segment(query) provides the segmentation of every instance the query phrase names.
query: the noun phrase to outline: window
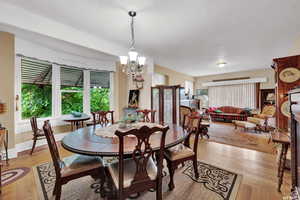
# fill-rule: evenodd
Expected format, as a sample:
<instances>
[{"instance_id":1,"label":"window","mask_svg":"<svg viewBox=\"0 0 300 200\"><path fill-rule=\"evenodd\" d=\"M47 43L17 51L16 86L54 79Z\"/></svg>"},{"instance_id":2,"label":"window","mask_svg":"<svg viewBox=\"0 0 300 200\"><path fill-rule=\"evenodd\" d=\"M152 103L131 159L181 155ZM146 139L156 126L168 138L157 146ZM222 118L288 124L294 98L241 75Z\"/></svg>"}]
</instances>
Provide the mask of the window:
<instances>
[{"instance_id":1,"label":"window","mask_svg":"<svg viewBox=\"0 0 300 200\"><path fill-rule=\"evenodd\" d=\"M61 112L64 116L64 114L69 114L74 111L79 112L83 112L83 70L74 68L61 67L60 69L61 83Z\"/></svg>"},{"instance_id":2,"label":"window","mask_svg":"<svg viewBox=\"0 0 300 200\"><path fill-rule=\"evenodd\" d=\"M17 64L19 63L16 73L21 75L19 84L16 89L16 94L20 96L20 115L18 115L18 119L26 120L33 116L40 118L52 117L57 118L61 115L69 114L74 111L87 113L100 110L106 111L110 109L111 88L110 87L110 72L84 69L64 65L54 64L53 63L23 56L20 56Z\"/></svg>"},{"instance_id":3,"label":"window","mask_svg":"<svg viewBox=\"0 0 300 200\"><path fill-rule=\"evenodd\" d=\"M48 117L52 115L52 65L48 63L31 59L23 58L21 60L21 111L22 119L27 119L33 116L40 117Z\"/></svg>"},{"instance_id":4,"label":"window","mask_svg":"<svg viewBox=\"0 0 300 200\"><path fill-rule=\"evenodd\" d=\"M255 83L250 83L246 84L239 84L231 85L217 86L209 87L208 93L209 97L209 106L214 107L227 106L231 106L243 108L255 108L256 106L256 87Z\"/></svg>"},{"instance_id":5,"label":"window","mask_svg":"<svg viewBox=\"0 0 300 200\"><path fill-rule=\"evenodd\" d=\"M90 74L90 104L91 112L100 111L98 110L108 111L109 109L110 101L109 103L110 97L109 99L110 91L110 74L109 72L91 71Z\"/></svg>"},{"instance_id":6,"label":"window","mask_svg":"<svg viewBox=\"0 0 300 200\"><path fill-rule=\"evenodd\" d=\"M189 95L193 95L193 82L191 81L185 81L185 93Z\"/></svg>"}]
</instances>

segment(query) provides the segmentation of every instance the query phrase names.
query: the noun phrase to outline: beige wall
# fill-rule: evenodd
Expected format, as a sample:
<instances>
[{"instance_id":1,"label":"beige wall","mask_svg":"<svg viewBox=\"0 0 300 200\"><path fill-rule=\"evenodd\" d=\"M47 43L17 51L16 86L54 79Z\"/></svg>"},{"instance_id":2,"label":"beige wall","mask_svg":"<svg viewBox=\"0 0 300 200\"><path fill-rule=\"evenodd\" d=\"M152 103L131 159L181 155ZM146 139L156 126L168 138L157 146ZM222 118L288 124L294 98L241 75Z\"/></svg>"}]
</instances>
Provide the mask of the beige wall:
<instances>
[{"instance_id":1,"label":"beige wall","mask_svg":"<svg viewBox=\"0 0 300 200\"><path fill-rule=\"evenodd\" d=\"M270 68L271 69L262 69L258 70L244 71L229 73L221 74L217 75L213 75L198 77L195 78L195 89L203 89L208 88L203 86L202 87L202 83L209 82L214 80L223 79L237 78L241 77L245 77L256 78L265 77L267 78L267 82L265 83L261 83L261 89L266 89L275 88L274 71L274 70Z\"/></svg>"},{"instance_id":2,"label":"beige wall","mask_svg":"<svg viewBox=\"0 0 300 200\"><path fill-rule=\"evenodd\" d=\"M154 67L154 72L157 73L165 75L167 78L168 85L181 85L183 88L186 80L194 82L194 77L192 76L187 75L173 70L159 65L157 64L155 64Z\"/></svg>"},{"instance_id":3,"label":"beige wall","mask_svg":"<svg viewBox=\"0 0 300 200\"><path fill-rule=\"evenodd\" d=\"M299 36L298 40L296 40L290 52L289 51L289 55L293 56L294 55L300 55L300 36Z\"/></svg>"},{"instance_id":4,"label":"beige wall","mask_svg":"<svg viewBox=\"0 0 300 200\"><path fill-rule=\"evenodd\" d=\"M14 79L15 73L15 38L13 34L8 33L4 32L0 32L0 89L0 100L5 104L6 112L1 114L0 115L0 122L3 126L7 128L9 133L9 148L14 148L15 144L15 131L14 133L15 128L14 124L15 118L15 114L14 110L15 108L14 103L15 77Z\"/></svg>"},{"instance_id":5,"label":"beige wall","mask_svg":"<svg viewBox=\"0 0 300 200\"><path fill-rule=\"evenodd\" d=\"M123 114L123 108L127 107L128 97L128 83L127 76L126 74L122 72L122 68L118 62L116 65L116 71L114 74L114 83L115 87L114 90L115 90L114 94L114 98L115 116L116 120L120 120L122 118Z\"/></svg>"}]
</instances>

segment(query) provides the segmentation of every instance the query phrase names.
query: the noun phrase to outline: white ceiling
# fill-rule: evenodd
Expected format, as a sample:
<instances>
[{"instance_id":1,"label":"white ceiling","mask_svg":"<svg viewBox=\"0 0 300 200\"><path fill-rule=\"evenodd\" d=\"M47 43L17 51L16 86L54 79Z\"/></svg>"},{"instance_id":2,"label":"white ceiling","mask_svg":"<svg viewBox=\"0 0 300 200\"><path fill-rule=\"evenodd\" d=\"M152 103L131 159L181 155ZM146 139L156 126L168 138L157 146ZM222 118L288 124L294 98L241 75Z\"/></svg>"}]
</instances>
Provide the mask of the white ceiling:
<instances>
[{"instance_id":1,"label":"white ceiling","mask_svg":"<svg viewBox=\"0 0 300 200\"><path fill-rule=\"evenodd\" d=\"M192 0L188 1L176 0L90 0L86 1L80 0L26 0L26 4L21 0L0 0L11 3L34 13L87 32L101 38L118 43L122 46L129 45L130 36L128 10L134 10L138 11L136 22L136 43L138 51L153 56L156 63L190 75L197 76L269 67L274 57L287 56L296 39L300 37L300 0L254 0L250 1L240 0L228 0L224 1L208 0ZM220 59L229 63L221 69L215 65Z\"/></svg>"}]
</instances>

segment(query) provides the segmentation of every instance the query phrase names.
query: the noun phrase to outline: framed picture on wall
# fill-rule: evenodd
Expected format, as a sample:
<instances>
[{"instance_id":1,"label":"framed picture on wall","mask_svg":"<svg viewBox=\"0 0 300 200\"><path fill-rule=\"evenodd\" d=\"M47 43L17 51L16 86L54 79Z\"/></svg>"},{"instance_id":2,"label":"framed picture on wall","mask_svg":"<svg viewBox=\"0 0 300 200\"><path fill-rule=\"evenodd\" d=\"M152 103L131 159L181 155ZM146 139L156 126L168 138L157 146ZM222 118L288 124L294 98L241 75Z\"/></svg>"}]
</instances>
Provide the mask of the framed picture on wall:
<instances>
[{"instance_id":1,"label":"framed picture on wall","mask_svg":"<svg viewBox=\"0 0 300 200\"><path fill-rule=\"evenodd\" d=\"M138 90L130 90L129 92L129 96L128 107L131 108L138 108L139 104L139 95L140 91Z\"/></svg>"}]
</instances>

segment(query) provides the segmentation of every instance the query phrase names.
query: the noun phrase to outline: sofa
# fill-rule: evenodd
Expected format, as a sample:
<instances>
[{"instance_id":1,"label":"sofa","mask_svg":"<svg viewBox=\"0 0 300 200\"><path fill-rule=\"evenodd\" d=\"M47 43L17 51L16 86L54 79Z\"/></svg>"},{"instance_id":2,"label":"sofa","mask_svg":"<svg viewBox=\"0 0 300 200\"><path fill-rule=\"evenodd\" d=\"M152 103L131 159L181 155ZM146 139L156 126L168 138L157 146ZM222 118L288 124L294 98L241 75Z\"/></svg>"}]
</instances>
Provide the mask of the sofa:
<instances>
[{"instance_id":1,"label":"sofa","mask_svg":"<svg viewBox=\"0 0 300 200\"><path fill-rule=\"evenodd\" d=\"M251 116L250 112L247 112L245 109L236 107L228 106L223 106L221 107L209 108L207 111L213 121L217 121L220 120L228 122L231 122L232 120L245 121L247 120L247 117Z\"/></svg>"}]
</instances>

